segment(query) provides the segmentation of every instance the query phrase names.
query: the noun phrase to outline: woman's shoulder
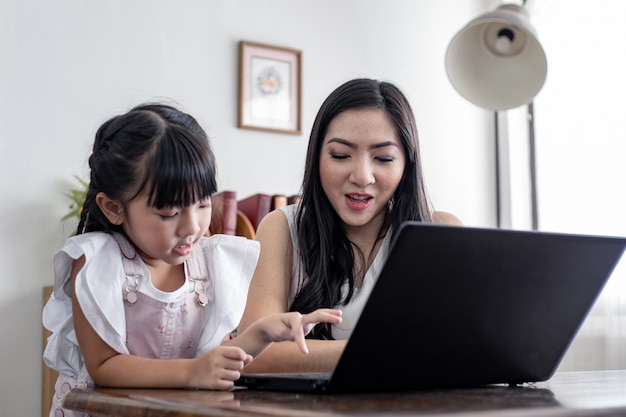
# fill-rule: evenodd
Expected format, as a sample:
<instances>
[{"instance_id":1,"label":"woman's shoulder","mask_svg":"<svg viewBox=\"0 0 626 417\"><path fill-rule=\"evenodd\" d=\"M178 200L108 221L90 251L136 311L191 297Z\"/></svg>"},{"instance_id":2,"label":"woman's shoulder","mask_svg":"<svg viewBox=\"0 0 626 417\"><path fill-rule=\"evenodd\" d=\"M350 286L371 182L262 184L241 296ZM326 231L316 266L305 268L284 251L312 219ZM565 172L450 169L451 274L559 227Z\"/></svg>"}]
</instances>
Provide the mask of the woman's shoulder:
<instances>
[{"instance_id":1,"label":"woman's shoulder","mask_svg":"<svg viewBox=\"0 0 626 417\"><path fill-rule=\"evenodd\" d=\"M452 214L447 212L439 211L434 211L432 214L432 219L433 223L438 224L444 225L459 226L463 226L462 222L459 218Z\"/></svg>"},{"instance_id":2,"label":"woman's shoulder","mask_svg":"<svg viewBox=\"0 0 626 417\"><path fill-rule=\"evenodd\" d=\"M289 205L272 211L263 217L257 229L256 235L256 239L260 241L270 241L274 247L281 242L291 244L291 241L296 240L296 205Z\"/></svg>"},{"instance_id":3,"label":"woman's shoulder","mask_svg":"<svg viewBox=\"0 0 626 417\"><path fill-rule=\"evenodd\" d=\"M293 204L281 207L274 210L269 213L264 218L269 216L271 214L273 218L279 217L283 219L287 219L288 221L295 220L296 214L298 208L298 204Z\"/></svg>"},{"instance_id":4,"label":"woman's shoulder","mask_svg":"<svg viewBox=\"0 0 626 417\"><path fill-rule=\"evenodd\" d=\"M287 205L289 206L280 207L270 212L262 218L259 224L258 228L267 227L287 226L289 224L293 221L295 221L296 205Z\"/></svg>"}]
</instances>

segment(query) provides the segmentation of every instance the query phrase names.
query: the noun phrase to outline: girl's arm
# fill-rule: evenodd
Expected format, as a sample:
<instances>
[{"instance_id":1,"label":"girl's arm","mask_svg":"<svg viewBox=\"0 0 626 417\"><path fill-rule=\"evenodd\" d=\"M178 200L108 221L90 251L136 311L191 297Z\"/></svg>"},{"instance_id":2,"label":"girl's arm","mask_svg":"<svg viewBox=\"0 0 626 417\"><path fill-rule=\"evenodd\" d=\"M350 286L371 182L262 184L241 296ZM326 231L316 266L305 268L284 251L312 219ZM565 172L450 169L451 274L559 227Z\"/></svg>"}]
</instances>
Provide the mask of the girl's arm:
<instances>
[{"instance_id":1,"label":"girl's arm","mask_svg":"<svg viewBox=\"0 0 626 417\"><path fill-rule=\"evenodd\" d=\"M243 367L253 359L237 346L221 346L199 357L192 359L151 359L116 352L99 337L86 319L76 297L72 293L72 303L74 326L79 344L84 357L87 370L97 385L112 387L175 388L230 389ZM76 275L85 263L82 257L73 264L71 275L73 289Z\"/></svg>"},{"instance_id":2,"label":"girl's arm","mask_svg":"<svg viewBox=\"0 0 626 417\"><path fill-rule=\"evenodd\" d=\"M256 238L260 243L260 256L251 282L245 311L238 329L240 335L235 340L242 336L258 320L267 316L286 312L288 308L288 300L291 283L291 275L293 256L293 249L287 219L282 211L276 210L265 216L258 227ZM297 343L289 342L273 344L260 356L247 366L246 370L252 372L267 372L332 371L336 364L345 346L345 341L333 341L307 340L309 354L303 355Z\"/></svg>"}]
</instances>

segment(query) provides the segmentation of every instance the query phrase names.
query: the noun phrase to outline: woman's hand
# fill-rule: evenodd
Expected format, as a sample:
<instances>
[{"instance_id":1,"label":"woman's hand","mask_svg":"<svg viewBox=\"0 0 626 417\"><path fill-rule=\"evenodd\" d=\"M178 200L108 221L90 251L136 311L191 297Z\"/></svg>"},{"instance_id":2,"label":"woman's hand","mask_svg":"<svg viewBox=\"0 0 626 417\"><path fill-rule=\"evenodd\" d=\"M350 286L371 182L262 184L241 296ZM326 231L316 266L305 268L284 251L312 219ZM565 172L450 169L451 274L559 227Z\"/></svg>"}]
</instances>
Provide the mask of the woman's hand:
<instances>
[{"instance_id":1,"label":"woman's hand","mask_svg":"<svg viewBox=\"0 0 626 417\"><path fill-rule=\"evenodd\" d=\"M333 309L319 309L307 314L301 314L297 312L281 313L270 315L259 320L267 339L268 343L284 341L295 341L299 348L304 354L308 353L308 348L305 341L305 337L317 324L321 323L340 324L342 311Z\"/></svg>"},{"instance_id":2,"label":"woman's hand","mask_svg":"<svg viewBox=\"0 0 626 417\"><path fill-rule=\"evenodd\" d=\"M224 343L230 346L238 346L255 358L268 348L273 342L290 341L295 341L300 351L307 354L309 351L305 341L305 337L317 324L322 323L337 324L341 323L341 319L342 311L333 309L319 309L307 314L301 314L297 312L277 313L263 317L252 324L235 338Z\"/></svg>"}]
</instances>

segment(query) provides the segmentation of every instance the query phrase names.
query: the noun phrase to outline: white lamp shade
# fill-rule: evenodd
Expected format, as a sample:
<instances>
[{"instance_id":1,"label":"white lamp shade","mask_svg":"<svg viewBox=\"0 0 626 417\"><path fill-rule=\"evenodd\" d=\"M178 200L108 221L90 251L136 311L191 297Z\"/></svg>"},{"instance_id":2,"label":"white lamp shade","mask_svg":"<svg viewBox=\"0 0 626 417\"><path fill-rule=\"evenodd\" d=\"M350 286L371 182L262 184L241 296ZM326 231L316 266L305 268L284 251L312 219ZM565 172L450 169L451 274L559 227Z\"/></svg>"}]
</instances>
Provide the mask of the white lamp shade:
<instances>
[{"instance_id":1,"label":"white lamp shade","mask_svg":"<svg viewBox=\"0 0 626 417\"><path fill-rule=\"evenodd\" d=\"M547 74L547 62L545 54L536 36L534 28L530 25L528 13L522 6L507 4L499 7L493 12L482 15L472 21L456 34L449 45L446 55L446 70L453 87L467 100L481 107L492 110L505 110L529 103L542 88Z\"/></svg>"}]
</instances>

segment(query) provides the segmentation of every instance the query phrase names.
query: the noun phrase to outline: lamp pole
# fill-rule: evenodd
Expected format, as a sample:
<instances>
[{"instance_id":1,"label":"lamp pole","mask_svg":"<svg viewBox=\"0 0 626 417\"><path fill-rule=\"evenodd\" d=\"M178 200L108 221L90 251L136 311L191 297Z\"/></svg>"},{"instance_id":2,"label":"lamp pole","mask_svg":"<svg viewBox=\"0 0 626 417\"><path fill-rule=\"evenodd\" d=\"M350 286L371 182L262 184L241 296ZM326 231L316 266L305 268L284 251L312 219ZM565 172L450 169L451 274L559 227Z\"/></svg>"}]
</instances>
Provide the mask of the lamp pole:
<instances>
[{"instance_id":1,"label":"lamp pole","mask_svg":"<svg viewBox=\"0 0 626 417\"><path fill-rule=\"evenodd\" d=\"M537 190L536 167L535 131L534 126L534 105L532 100L527 106L528 140L529 138L529 160L530 182L531 212L531 218L532 230L538 230L538 211Z\"/></svg>"},{"instance_id":2,"label":"lamp pole","mask_svg":"<svg viewBox=\"0 0 626 417\"><path fill-rule=\"evenodd\" d=\"M495 130L494 134L495 141L495 180L496 194L495 198L496 202L496 222L497 228L502 228L502 207L501 200L502 196L501 187L501 172L500 161L501 157L500 152L500 128L499 124L498 111L494 111L494 128Z\"/></svg>"}]
</instances>

